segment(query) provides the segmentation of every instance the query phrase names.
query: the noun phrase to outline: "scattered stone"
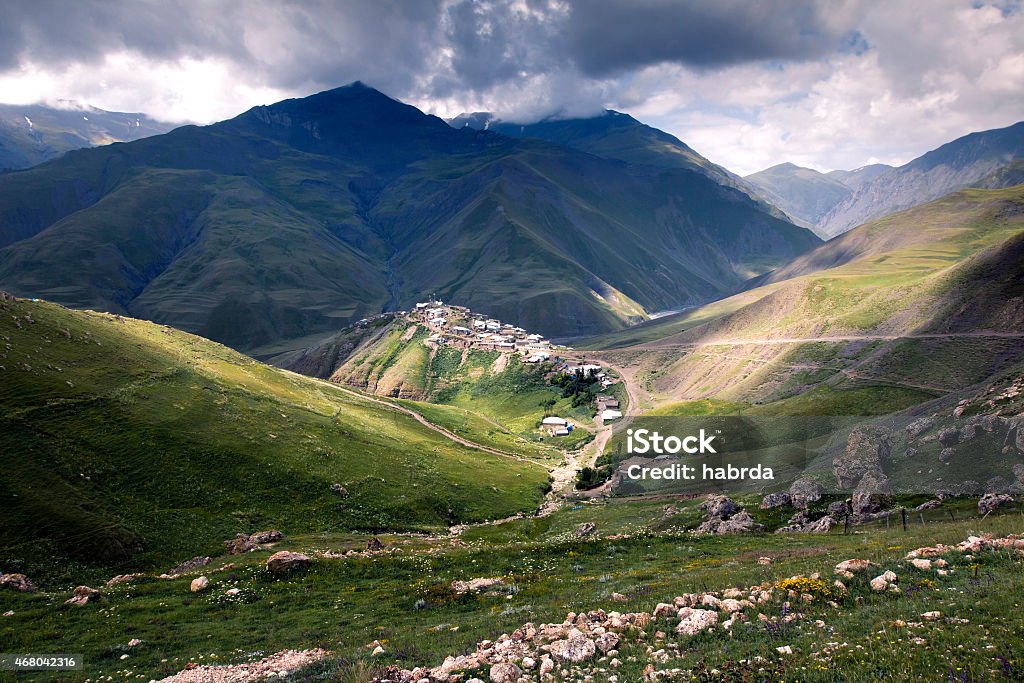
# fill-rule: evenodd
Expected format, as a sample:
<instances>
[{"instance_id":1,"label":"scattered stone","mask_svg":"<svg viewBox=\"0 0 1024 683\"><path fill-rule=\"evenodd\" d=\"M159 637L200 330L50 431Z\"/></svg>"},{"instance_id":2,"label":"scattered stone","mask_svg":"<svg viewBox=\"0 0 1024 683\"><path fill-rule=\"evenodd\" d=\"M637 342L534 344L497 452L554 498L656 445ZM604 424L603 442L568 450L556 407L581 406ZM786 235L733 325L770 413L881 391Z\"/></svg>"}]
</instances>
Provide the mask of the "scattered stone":
<instances>
[{"instance_id":1,"label":"scattered stone","mask_svg":"<svg viewBox=\"0 0 1024 683\"><path fill-rule=\"evenodd\" d=\"M577 629L573 628L569 631L568 636L564 639L554 641L546 646L547 651L556 659L569 662L579 662L593 657L596 652L596 644Z\"/></svg>"},{"instance_id":2,"label":"scattered stone","mask_svg":"<svg viewBox=\"0 0 1024 683\"><path fill-rule=\"evenodd\" d=\"M77 606L81 607L91 602L96 602L103 598L102 594L97 590L86 586L79 586L74 589L72 597L65 602L65 604Z\"/></svg>"},{"instance_id":3,"label":"scattered stone","mask_svg":"<svg viewBox=\"0 0 1024 683\"><path fill-rule=\"evenodd\" d=\"M267 561L266 567L272 574L279 575L306 568L312 564L312 559L301 553L286 551L281 551L273 554Z\"/></svg>"},{"instance_id":4,"label":"scattered stone","mask_svg":"<svg viewBox=\"0 0 1024 683\"><path fill-rule=\"evenodd\" d=\"M930 571L932 567L932 561L928 559L920 558L917 558L910 560L910 564L917 569L924 571Z\"/></svg>"},{"instance_id":5,"label":"scattered stone","mask_svg":"<svg viewBox=\"0 0 1024 683\"><path fill-rule=\"evenodd\" d=\"M233 555L251 552L259 549L264 544L280 541L284 538L282 532L275 530L269 530L252 533L252 535L238 533L234 539L224 542L229 554Z\"/></svg>"},{"instance_id":6,"label":"scattered stone","mask_svg":"<svg viewBox=\"0 0 1024 683\"><path fill-rule=\"evenodd\" d=\"M938 620L942 618L942 613L939 611L930 611L921 614L921 617L927 620L933 621Z\"/></svg>"},{"instance_id":7,"label":"scattered stone","mask_svg":"<svg viewBox=\"0 0 1024 683\"><path fill-rule=\"evenodd\" d=\"M835 573L846 572L853 574L864 571L876 565L869 561L862 559L850 559L838 563L835 567Z\"/></svg>"},{"instance_id":8,"label":"scattered stone","mask_svg":"<svg viewBox=\"0 0 1024 683\"><path fill-rule=\"evenodd\" d=\"M938 430L938 441L945 446L954 446L959 440L960 433L958 429L954 427L949 427Z\"/></svg>"},{"instance_id":9,"label":"scattered stone","mask_svg":"<svg viewBox=\"0 0 1024 683\"><path fill-rule=\"evenodd\" d=\"M887 571L876 577L870 581L870 586L872 590L880 592L889 590L896 585L897 577L895 573L891 571Z\"/></svg>"},{"instance_id":10,"label":"scattered stone","mask_svg":"<svg viewBox=\"0 0 1024 683\"><path fill-rule=\"evenodd\" d=\"M6 574L0 575L0 587L2 587L26 593L33 593L38 590L36 585L27 577L23 574L19 573Z\"/></svg>"},{"instance_id":11,"label":"scattered stone","mask_svg":"<svg viewBox=\"0 0 1024 683\"><path fill-rule=\"evenodd\" d=\"M206 589L209 585L209 579L205 576L201 576L191 581L190 591L194 593L200 592Z\"/></svg>"},{"instance_id":12,"label":"scattered stone","mask_svg":"<svg viewBox=\"0 0 1024 683\"><path fill-rule=\"evenodd\" d=\"M617 592L613 592L610 599L614 602L626 602L629 598L625 595Z\"/></svg>"},{"instance_id":13,"label":"scattered stone","mask_svg":"<svg viewBox=\"0 0 1024 683\"><path fill-rule=\"evenodd\" d=\"M331 653L321 649L313 649L304 651L286 650L254 662L221 666L209 665L197 666L193 665L174 675L160 680L155 683L247 683L264 680L268 678L286 678L290 673L309 666L323 659Z\"/></svg>"}]
</instances>

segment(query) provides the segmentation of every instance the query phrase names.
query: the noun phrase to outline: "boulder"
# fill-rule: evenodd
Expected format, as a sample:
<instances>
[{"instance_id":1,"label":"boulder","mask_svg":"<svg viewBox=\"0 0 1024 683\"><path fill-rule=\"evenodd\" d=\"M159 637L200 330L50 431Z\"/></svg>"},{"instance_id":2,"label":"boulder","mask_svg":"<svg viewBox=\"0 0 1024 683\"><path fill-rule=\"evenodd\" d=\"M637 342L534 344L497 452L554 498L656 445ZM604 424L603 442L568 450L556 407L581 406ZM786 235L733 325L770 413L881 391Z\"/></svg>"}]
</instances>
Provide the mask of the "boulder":
<instances>
[{"instance_id":1,"label":"boulder","mask_svg":"<svg viewBox=\"0 0 1024 683\"><path fill-rule=\"evenodd\" d=\"M906 432L910 438L916 438L918 437L933 426L935 421L934 418L929 417L925 417L914 420L905 427Z\"/></svg>"},{"instance_id":2,"label":"boulder","mask_svg":"<svg viewBox=\"0 0 1024 683\"><path fill-rule=\"evenodd\" d=\"M886 428L874 425L859 425L850 432L844 453L833 460L833 471L839 488L846 490L855 488L867 472L881 472L890 455L891 449L889 439L891 432Z\"/></svg>"},{"instance_id":3,"label":"boulder","mask_svg":"<svg viewBox=\"0 0 1024 683\"><path fill-rule=\"evenodd\" d=\"M1003 507L1011 506L1015 503L1012 496L1005 494L987 494L982 496L978 503L978 513L984 515Z\"/></svg>"},{"instance_id":4,"label":"boulder","mask_svg":"<svg viewBox=\"0 0 1024 683\"><path fill-rule=\"evenodd\" d=\"M264 544L276 542L281 540L284 538L283 533L276 529L254 532L249 538L252 541L258 544Z\"/></svg>"},{"instance_id":5,"label":"boulder","mask_svg":"<svg viewBox=\"0 0 1024 683\"><path fill-rule=\"evenodd\" d=\"M500 578L474 578L467 581L456 580L452 582L451 586L453 591L458 594L484 591L494 587L504 585L504 580Z\"/></svg>"},{"instance_id":6,"label":"boulder","mask_svg":"<svg viewBox=\"0 0 1024 683\"><path fill-rule=\"evenodd\" d=\"M853 574L864 571L875 565L871 562L867 560L854 558L846 560L839 563L835 566L835 573L845 572Z\"/></svg>"},{"instance_id":7,"label":"boulder","mask_svg":"<svg viewBox=\"0 0 1024 683\"><path fill-rule=\"evenodd\" d=\"M950 447L946 447L941 450L938 457L938 460L943 463L948 463L955 457L956 453L955 449Z\"/></svg>"},{"instance_id":8,"label":"boulder","mask_svg":"<svg viewBox=\"0 0 1024 683\"><path fill-rule=\"evenodd\" d=\"M77 606L81 607L91 602L95 602L101 600L103 596L98 590L85 586L79 586L74 589L72 597L65 602L65 604Z\"/></svg>"},{"instance_id":9,"label":"boulder","mask_svg":"<svg viewBox=\"0 0 1024 683\"><path fill-rule=\"evenodd\" d=\"M740 510L740 506L728 497L722 495L712 494L707 497L701 507L705 512L706 519L713 519L724 520L730 518Z\"/></svg>"},{"instance_id":10,"label":"boulder","mask_svg":"<svg viewBox=\"0 0 1024 683\"><path fill-rule=\"evenodd\" d=\"M269 572L276 575L286 574L293 571L309 567L312 563L312 559L301 553L286 551L280 551L272 555L267 561L266 566Z\"/></svg>"},{"instance_id":11,"label":"boulder","mask_svg":"<svg viewBox=\"0 0 1024 683\"><path fill-rule=\"evenodd\" d=\"M370 551L376 551L383 550L385 547L384 543L377 537L373 536L367 543L366 549Z\"/></svg>"},{"instance_id":12,"label":"boulder","mask_svg":"<svg viewBox=\"0 0 1024 683\"><path fill-rule=\"evenodd\" d=\"M228 551L228 555L235 555L247 553L259 549L258 544L252 541L248 535L239 533L235 538L224 542L224 544Z\"/></svg>"},{"instance_id":13,"label":"boulder","mask_svg":"<svg viewBox=\"0 0 1024 683\"><path fill-rule=\"evenodd\" d=\"M38 590L36 585L27 577L23 574L19 573L6 574L0 575L0 587L6 588L27 593L33 593Z\"/></svg>"},{"instance_id":14,"label":"boulder","mask_svg":"<svg viewBox=\"0 0 1024 683\"><path fill-rule=\"evenodd\" d=\"M824 488L815 480L809 477L799 477L791 486L789 490L792 505L797 508L806 508L821 499L824 493Z\"/></svg>"},{"instance_id":15,"label":"boulder","mask_svg":"<svg viewBox=\"0 0 1024 683\"><path fill-rule=\"evenodd\" d=\"M594 641L588 638L576 628L572 628L565 639L557 640L547 645L546 649L555 659L568 662L580 662L594 657L596 653L596 645Z\"/></svg>"},{"instance_id":16,"label":"boulder","mask_svg":"<svg viewBox=\"0 0 1024 683\"><path fill-rule=\"evenodd\" d=\"M190 587L190 591L194 593L200 592L206 589L209 585L209 579L205 576L200 576L192 581Z\"/></svg>"},{"instance_id":17,"label":"boulder","mask_svg":"<svg viewBox=\"0 0 1024 683\"><path fill-rule=\"evenodd\" d=\"M942 503L939 499L933 499L919 505L912 509L912 512L921 512L934 509L941 507Z\"/></svg>"},{"instance_id":18,"label":"boulder","mask_svg":"<svg viewBox=\"0 0 1024 683\"><path fill-rule=\"evenodd\" d=\"M954 427L948 427L939 430L938 435L938 442L944 446L952 446L958 443L960 436L959 430Z\"/></svg>"},{"instance_id":19,"label":"boulder","mask_svg":"<svg viewBox=\"0 0 1024 683\"><path fill-rule=\"evenodd\" d=\"M680 622L676 629L677 633L692 636L714 627L718 622L718 612L714 610L707 610L696 608L685 607L680 610L679 614L680 618Z\"/></svg>"},{"instance_id":20,"label":"boulder","mask_svg":"<svg viewBox=\"0 0 1024 683\"><path fill-rule=\"evenodd\" d=\"M763 509L773 509L791 504L791 498L789 492L779 492L765 495L760 506Z\"/></svg>"},{"instance_id":21,"label":"boulder","mask_svg":"<svg viewBox=\"0 0 1024 683\"><path fill-rule=\"evenodd\" d=\"M583 538L595 535L598 530L597 525L591 522L586 522L581 524L575 529L574 534L575 538Z\"/></svg>"},{"instance_id":22,"label":"boulder","mask_svg":"<svg viewBox=\"0 0 1024 683\"><path fill-rule=\"evenodd\" d=\"M509 663L498 663L491 666L489 674L491 683L515 683L521 675L521 670L513 664Z\"/></svg>"}]
</instances>

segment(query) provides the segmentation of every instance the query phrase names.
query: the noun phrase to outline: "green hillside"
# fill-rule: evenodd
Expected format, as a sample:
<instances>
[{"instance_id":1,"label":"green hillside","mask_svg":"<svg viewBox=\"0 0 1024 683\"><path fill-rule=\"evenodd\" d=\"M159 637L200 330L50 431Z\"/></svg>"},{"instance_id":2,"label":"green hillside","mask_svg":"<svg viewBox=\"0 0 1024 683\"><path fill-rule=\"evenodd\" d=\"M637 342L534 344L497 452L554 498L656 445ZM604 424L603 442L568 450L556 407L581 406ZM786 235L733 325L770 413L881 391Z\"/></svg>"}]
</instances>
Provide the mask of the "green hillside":
<instances>
[{"instance_id":1,"label":"green hillside","mask_svg":"<svg viewBox=\"0 0 1024 683\"><path fill-rule=\"evenodd\" d=\"M172 565L196 554L213 552L236 533L276 526L287 533L440 529L454 523L499 518L536 508L549 480L545 466L461 446L402 413L320 382L265 366L219 345L170 328L108 314L71 311L49 303L6 299L0 305L0 333L4 345L0 358L0 492L5 502L5 532L0 543L0 564L6 572L24 568L40 578L79 571L68 557L92 565L122 568ZM345 494L331 490L340 483Z\"/></svg>"},{"instance_id":2,"label":"green hillside","mask_svg":"<svg viewBox=\"0 0 1024 683\"><path fill-rule=\"evenodd\" d=\"M430 293L556 336L611 331L644 318L644 313L712 299L737 290L747 278L767 272L820 243L812 234L770 214L746 195L693 170L626 164L539 140L515 140L490 132L459 130L359 83L308 97L256 108L231 120L205 127L187 126L144 140L75 152L32 169L0 175L0 286L17 294L143 318L175 326L264 358L300 348L361 318L408 307Z\"/></svg>"},{"instance_id":3,"label":"green hillside","mask_svg":"<svg viewBox=\"0 0 1024 683\"><path fill-rule=\"evenodd\" d=\"M786 410L797 413L873 414L883 405L888 412L970 386L1024 360L1024 321L1020 283L1024 276L1024 185L1002 190L967 190L861 227L822 246L765 279L769 283L710 305L654 321L635 329L593 340L592 344L621 365L630 365L653 405L709 399L747 404L772 403L789 398Z\"/></svg>"}]
</instances>

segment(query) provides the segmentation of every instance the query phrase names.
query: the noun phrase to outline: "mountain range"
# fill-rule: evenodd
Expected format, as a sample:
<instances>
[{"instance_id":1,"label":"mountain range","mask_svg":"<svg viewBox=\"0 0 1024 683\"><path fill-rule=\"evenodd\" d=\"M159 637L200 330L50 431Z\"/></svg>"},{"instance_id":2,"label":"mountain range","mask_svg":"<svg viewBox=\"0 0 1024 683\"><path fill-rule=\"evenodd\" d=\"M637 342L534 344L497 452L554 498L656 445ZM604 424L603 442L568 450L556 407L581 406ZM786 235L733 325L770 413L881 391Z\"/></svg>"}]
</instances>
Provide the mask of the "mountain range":
<instances>
[{"instance_id":1,"label":"mountain range","mask_svg":"<svg viewBox=\"0 0 1024 683\"><path fill-rule=\"evenodd\" d=\"M124 313L176 326L260 356L290 350L371 314L403 308L432 294L553 336L606 332L646 318L648 312L707 301L739 289L748 278L768 272L817 245L817 237L781 218L781 213L726 182L730 177L697 161L656 163L654 153L632 161L598 155L534 137L514 139L496 132L454 127L359 83L315 95L255 108L231 120L204 127L188 126L130 143L75 151L33 168L0 176L0 286L16 294L49 299L70 306Z\"/></svg>"},{"instance_id":2,"label":"mountain range","mask_svg":"<svg viewBox=\"0 0 1024 683\"><path fill-rule=\"evenodd\" d=\"M156 121L140 113L112 112L68 101L54 107L39 104L27 105L0 104L0 170L27 168L57 157L71 150L133 140L167 132L173 128L172 124Z\"/></svg>"}]
</instances>

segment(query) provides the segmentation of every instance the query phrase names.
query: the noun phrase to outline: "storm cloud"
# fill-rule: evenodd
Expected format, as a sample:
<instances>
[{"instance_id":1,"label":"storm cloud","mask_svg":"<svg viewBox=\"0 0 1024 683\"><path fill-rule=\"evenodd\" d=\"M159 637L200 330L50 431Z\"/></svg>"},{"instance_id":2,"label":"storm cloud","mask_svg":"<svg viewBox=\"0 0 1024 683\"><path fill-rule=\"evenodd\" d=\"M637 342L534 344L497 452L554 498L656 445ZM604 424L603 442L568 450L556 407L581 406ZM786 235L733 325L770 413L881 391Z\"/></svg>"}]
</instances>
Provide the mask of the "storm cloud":
<instances>
[{"instance_id":1,"label":"storm cloud","mask_svg":"<svg viewBox=\"0 0 1024 683\"><path fill-rule=\"evenodd\" d=\"M361 80L433 113L450 116L465 110L491 110L514 122L593 113L607 107L624 109L683 138L705 154L743 173L786 159L826 169L876 161L899 162L970 130L1007 125L1024 116L1024 31L1020 0L990 4L965 0L931 0L925 13L920 2L857 0L332 0L279 1L177 0L0 0L0 102L22 102L71 98L109 109L141 111L165 120L206 122L231 116L251 106Z\"/></svg>"}]
</instances>

